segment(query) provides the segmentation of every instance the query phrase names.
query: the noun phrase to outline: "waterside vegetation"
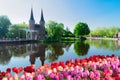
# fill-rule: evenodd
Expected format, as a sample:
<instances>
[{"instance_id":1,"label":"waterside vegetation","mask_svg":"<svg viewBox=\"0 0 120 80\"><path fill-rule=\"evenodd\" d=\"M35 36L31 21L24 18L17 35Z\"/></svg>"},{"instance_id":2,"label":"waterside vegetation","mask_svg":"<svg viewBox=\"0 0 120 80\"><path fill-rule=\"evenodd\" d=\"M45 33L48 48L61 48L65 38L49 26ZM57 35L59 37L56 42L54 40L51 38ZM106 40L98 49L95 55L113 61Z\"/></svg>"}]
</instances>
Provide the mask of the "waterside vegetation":
<instances>
[{"instance_id":1,"label":"waterside vegetation","mask_svg":"<svg viewBox=\"0 0 120 80\"><path fill-rule=\"evenodd\" d=\"M91 31L90 34L92 37L108 37L113 38L115 34L119 33L120 31L120 27L112 26L113 27L105 28L106 27L102 28L98 28L94 30Z\"/></svg>"},{"instance_id":2,"label":"waterside vegetation","mask_svg":"<svg viewBox=\"0 0 120 80\"><path fill-rule=\"evenodd\" d=\"M45 26L46 36L45 40L41 41L44 42L54 42L69 41L80 41L78 40L82 41L86 39L85 36L89 34L90 32L90 30L87 24L85 23L79 22L75 25L73 33L70 31L68 27L67 26L65 30L65 27L63 23L59 23L54 21L49 21ZM0 38L4 40L7 39L24 39L26 38L26 34L24 30L24 29L29 28L29 25L24 23L20 24L12 24L7 16L0 16Z\"/></svg>"},{"instance_id":3,"label":"waterside vegetation","mask_svg":"<svg viewBox=\"0 0 120 80\"><path fill-rule=\"evenodd\" d=\"M78 41L82 41L86 40L86 37L92 37L90 38L96 37L102 39L108 39L108 38L112 40L114 40L115 35L119 33L120 32L120 28L115 26L107 28L98 28L94 30L90 31L89 27L86 23L82 22L78 22L74 27L74 30L71 32L68 27L65 27L63 23L59 23L55 21L48 21L45 26L46 36L47 37L43 40L40 40L40 42L64 42L71 41L69 42ZM24 23L18 24L12 24L8 17L6 16L0 16L0 40L11 39L9 40L14 39L25 39L26 37L26 33L24 29L30 28L29 27L29 25Z\"/></svg>"}]
</instances>

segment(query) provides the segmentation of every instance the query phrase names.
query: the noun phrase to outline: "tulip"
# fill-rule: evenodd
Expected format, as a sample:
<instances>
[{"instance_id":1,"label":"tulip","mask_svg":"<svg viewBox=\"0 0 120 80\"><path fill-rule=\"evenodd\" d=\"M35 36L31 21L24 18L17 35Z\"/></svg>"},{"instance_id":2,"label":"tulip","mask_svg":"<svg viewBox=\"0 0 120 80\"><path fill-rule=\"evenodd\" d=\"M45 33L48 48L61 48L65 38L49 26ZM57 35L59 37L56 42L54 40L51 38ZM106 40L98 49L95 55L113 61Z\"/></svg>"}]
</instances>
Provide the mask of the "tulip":
<instances>
[{"instance_id":1,"label":"tulip","mask_svg":"<svg viewBox=\"0 0 120 80\"><path fill-rule=\"evenodd\" d=\"M59 80L59 76L57 75L55 75L54 80Z\"/></svg>"},{"instance_id":2,"label":"tulip","mask_svg":"<svg viewBox=\"0 0 120 80\"><path fill-rule=\"evenodd\" d=\"M68 74L68 72L64 71L62 73L65 78L67 78Z\"/></svg>"},{"instance_id":3,"label":"tulip","mask_svg":"<svg viewBox=\"0 0 120 80\"><path fill-rule=\"evenodd\" d=\"M73 79L69 74L67 77L67 80L73 80Z\"/></svg>"},{"instance_id":4,"label":"tulip","mask_svg":"<svg viewBox=\"0 0 120 80\"><path fill-rule=\"evenodd\" d=\"M15 80L19 80L18 75L16 74L14 74L14 78Z\"/></svg>"},{"instance_id":5,"label":"tulip","mask_svg":"<svg viewBox=\"0 0 120 80\"><path fill-rule=\"evenodd\" d=\"M23 74L19 77L18 74L19 73L22 71L23 71L23 68L21 67L17 68L15 67L6 69L6 72L1 72L0 70L0 80L31 80L45 80L46 77L46 79L61 80L65 80L63 79L72 80L88 80L88 78L91 78L93 80L119 80L120 78L120 61L120 57L114 55L112 56L106 55L108 56L99 55L95 55L93 56L88 57L90 58L80 59L74 59L76 60L71 59L66 61L64 65L64 63L63 61L57 62L53 62L50 67L50 65L46 64L43 66L38 67L35 71L35 65L28 66L24 67L24 70ZM12 69L12 72L15 72L14 76L11 75L11 69Z\"/></svg>"},{"instance_id":6,"label":"tulip","mask_svg":"<svg viewBox=\"0 0 120 80\"><path fill-rule=\"evenodd\" d=\"M49 77L53 79L55 76L55 74L54 73L50 73Z\"/></svg>"},{"instance_id":7,"label":"tulip","mask_svg":"<svg viewBox=\"0 0 120 80\"><path fill-rule=\"evenodd\" d=\"M86 70L84 72L84 77L88 77L90 73L88 72L90 71Z\"/></svg>"},{"instance_id":8,"label":"tulip","mask_svg":"<svg viewBox=\"0 0 120 80\"><path fill-rule=\"evenodd\" d=\"M32 77L28 76L27 75L25 79L28 80L33 80ZM39 78L39 80L40 80L40 79Z\"/></svg>"},{"instance_id":9,"label":"tulip","mask_svg":"<svg viewBox=\"0 0 120 80\"><path fill-rule=\"evenodd\" d=\"M62 66L58 66L57 70L59 71L63 71L63 67Z\"/></svg>"},{"instance_id":10,"label":"tulip","mask_svg":"<svg viewBox=\"0 0 120 80\"><path fill-rule=\"evenodd\" d=\"M91 71L89 75L91 79L95 77L94 72Z\"/></svg>"},{"instance_id":11,"label":"tulip","mask_svg":"<svg viewBox=\"0 0 120 80\"><path fill-rule=\"evenodd\" d=\"M5 78L2 78L2 80L8 80L7 77L3 77Z\"/></svg>"},{"instance_id":12,"label":"tulip","mask_svg":"<svg viewBox=\"0 0 120 80\"><path fill-rule=\"evenodd\" d=\"M39 74L37 75L35 80L45 80L44 76L41 74Z\"/></svg>"},{"instance_id":13,"label":"tulip","mask_svg":"<svg viewBox=\"0 0 120 80\"><path fill-rule=\"evenodd\" d=\"M95 77L100 77L100 72L97 70L94 71Z\"/></svg>"},{"instance_id":14,"label":"tulip","mask_svg":"<svg viewBox=\"0 0 120 80\"><path fill-rule=\"evenodd\" d=\"M21 80L25 80L25 75L22 75L22 77L21 75L19 79Z\"/></svg>"},{"instance_id":15,"label":"tulip","mask_svg":"<svg viewBox=\"0 0 120 80\"><path fill-rule=\"evenodd\" d=\"M13 80L15 79L11 76L7 78L9 79L7 80Z\"/></svg>"},{"instance_id":16,"label":"tulip","mask_svg":"<svg viewBox=\"0 0 120 80\"><path fill-rule=\"evenodd\" d=\"M9 73L12 71L10 70L12 69L8 68L7 67L6 72L10 72Z\"/></svg>"},{"instance_id":17,"label":"tulip","mask_svg":"<svg viewBox=\"0 0 120 80\"><path fill-rule=\"evenodd\" d=\"M64 77L62 73L59 74L59 79L62 80L64 79Z\"/></svg>"}]
</instances>

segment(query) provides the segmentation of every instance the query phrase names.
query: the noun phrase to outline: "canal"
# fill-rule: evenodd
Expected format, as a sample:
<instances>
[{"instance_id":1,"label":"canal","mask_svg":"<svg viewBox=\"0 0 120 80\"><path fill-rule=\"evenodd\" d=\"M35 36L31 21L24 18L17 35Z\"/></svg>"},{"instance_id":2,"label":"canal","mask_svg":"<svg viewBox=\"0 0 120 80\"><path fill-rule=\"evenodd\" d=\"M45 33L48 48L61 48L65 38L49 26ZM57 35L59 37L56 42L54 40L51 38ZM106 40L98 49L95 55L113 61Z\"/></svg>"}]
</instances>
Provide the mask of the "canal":
<instances>
[{"instance_id":1,"label":"canal","mask_svg":"<svg viewBox=\"0 0 120 80\"><path fill-rule=\"evenodd\" d=\"M71 59L80 58L78 59L88 57L92 55L110 55L114 54L120 56L120 41L106 40L88 40L83 43L81 42L73 42L55 43L40 43L18 44L0 44L0 69L1 71L5 71L7 68L18 67L24 67L32 64L36 64L35 65L36 68L42 65L47 64L51 64L51 62L56 61L65 61Z\"/></svg>"}]
</instances>

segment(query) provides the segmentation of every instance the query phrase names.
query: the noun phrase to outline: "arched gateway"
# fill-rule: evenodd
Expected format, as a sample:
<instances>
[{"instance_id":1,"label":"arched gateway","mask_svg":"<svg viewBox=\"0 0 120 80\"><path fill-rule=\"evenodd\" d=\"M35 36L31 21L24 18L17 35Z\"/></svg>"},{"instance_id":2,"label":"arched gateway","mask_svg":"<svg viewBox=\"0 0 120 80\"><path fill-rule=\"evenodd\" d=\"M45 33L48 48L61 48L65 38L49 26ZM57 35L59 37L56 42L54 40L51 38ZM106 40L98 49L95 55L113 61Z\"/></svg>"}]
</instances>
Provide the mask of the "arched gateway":
<instances>
[{"instance_id":1,"label":"arched gateway","mask_svg":"<svg viewBox=\"0 0 120 80\"><path fill-rule=\"evenodd\" d=\"M39 22L39 24L35 24L35 22L33 14L33 10L31 7L31 12L29 22L29 28L28 29L24 29L26 32L26 39L29 40L27 39L36 40L40 40L45 38L45 23L43 15L43 11L41 9L41 18Z\"/></svg>"}]
</instances>

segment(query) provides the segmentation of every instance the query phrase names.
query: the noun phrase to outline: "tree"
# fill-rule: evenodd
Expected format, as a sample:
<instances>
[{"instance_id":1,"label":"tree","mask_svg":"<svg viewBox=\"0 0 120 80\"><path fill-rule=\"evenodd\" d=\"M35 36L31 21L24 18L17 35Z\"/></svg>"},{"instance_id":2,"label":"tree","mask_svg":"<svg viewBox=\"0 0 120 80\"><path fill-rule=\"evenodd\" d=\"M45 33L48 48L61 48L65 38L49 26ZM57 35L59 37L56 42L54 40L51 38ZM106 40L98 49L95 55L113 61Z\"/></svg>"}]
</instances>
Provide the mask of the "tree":
<instances>
[{"instance_id":1,"label":"tree","mask_svg":"<svg viewBox=\"0 0 120 80\"><path fill-rule=\"evenodd\" d=\"M8 30L7 37L10 38L17 38L15 37L21 38L25 38L26 37L26 33L23 29L28 27L28 25L26 24L13 24L15 25L11 25L9 28L9 32Z\"/></svg>"},{"instance_id":2,"label":"tree","mask_svg":"<svg viewBox=\"0 0 120 80\"><path fill-rule=\"evenodd\" d=\"M66 27L65 31L64 29L64 33L63 37L74 37L74 34L70 31L68 27Z\"/></svg>"},{"instance_id":3,"label":"tree","mask_svg":"<svg viewBox=\"0 0 120 80\"><path fill-rule=\"evenodd\" d=\"M0 38L5 37L6 37L6 33L8 32L8 29L11 24L11 23L8 17L6 16L0 16Z\"/></svg>"},{"instance_id":4,"label":"tree","mask_svg":"<svg viewBox=\"0 0 120 80\"><path fill-rule=\"evenodd\" d=\"M88 35L90 32L90 30L87 24L86 23L78 22L75 26L74 31L74 35L80 37L86 35Z\"/></svg>"},{"instance_id":5,"label":"tree","mask_svg":"<svg viewBox=\"0 0 120 80\"><path fill-rule=\"evenodd\" d=\"M104 36L109 37L113 37L116 33L120 32L120 28L118 27L113 26L113 27L104 28L106 27L102 28L98 28L92 31L91 30L91 34L90 32L91 36L96 37L94 36L102 37L106 37Z\"/></svg>"},{"instance_id":6,"label":"tree","mask_svg":"<svg viewBox=\"0 0 120 80\"><path fill-rule=\"evenodd\" d=\"M60 40L63 34L64 29L64 25L62 23L58 23L53 21L49 21L46 27L47 34L47 38L53 40Z\"/></svg>"}]
</instances>

